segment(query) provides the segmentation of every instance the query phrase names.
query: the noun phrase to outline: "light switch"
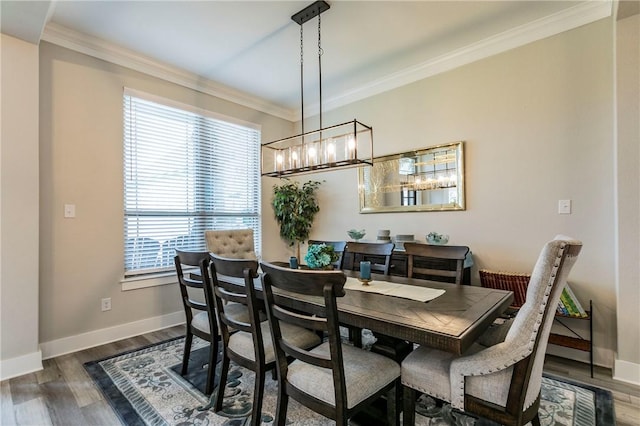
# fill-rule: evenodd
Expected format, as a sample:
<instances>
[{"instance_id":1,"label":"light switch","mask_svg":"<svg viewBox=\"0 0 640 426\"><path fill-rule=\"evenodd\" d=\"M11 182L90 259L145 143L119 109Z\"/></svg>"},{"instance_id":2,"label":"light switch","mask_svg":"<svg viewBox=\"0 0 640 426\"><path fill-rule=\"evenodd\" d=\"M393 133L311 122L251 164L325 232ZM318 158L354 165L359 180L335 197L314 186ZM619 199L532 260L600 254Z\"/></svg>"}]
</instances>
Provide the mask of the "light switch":
<instances>
[{"instance_id":1,"label":"light switch","mask_svg":"<svg viewBox=\"0 0 640 426\"><path fill-rule=\"evenodd\" d=\"M67 218L75 218L76 212L76 206L73 204L65 204L64 207L64 217Z\"/></svg>"},{"instance_id":2,"label":"light switch","mask_svg":"<svg viewBox=\"0 0 640 426\"><path fill-rule=\"evenodd\" d=\"M558 214L571 214L571 200L559 200L558 205Z\"/></svg>"}]
</instances>

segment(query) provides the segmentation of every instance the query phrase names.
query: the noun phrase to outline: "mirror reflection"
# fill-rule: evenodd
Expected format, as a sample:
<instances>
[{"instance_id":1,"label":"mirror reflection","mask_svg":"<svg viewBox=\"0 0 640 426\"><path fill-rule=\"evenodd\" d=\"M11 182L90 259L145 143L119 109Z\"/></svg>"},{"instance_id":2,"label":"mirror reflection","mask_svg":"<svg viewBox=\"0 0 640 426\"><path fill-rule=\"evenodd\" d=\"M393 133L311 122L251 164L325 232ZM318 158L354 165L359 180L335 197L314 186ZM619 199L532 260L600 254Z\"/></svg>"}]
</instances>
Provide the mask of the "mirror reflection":
<instances>
[{"instance_id":1,"label":"mirror reflection","mask_svg":"<svg viewBox=\"0 0 640 426\"><path fill-rule=\"evenodd\" d=\"M376 158L372 167L363 167L359 169L360 213L459 210L465 210L464 184L463 141L413 151Z\"/></svg>"}]
</instances>

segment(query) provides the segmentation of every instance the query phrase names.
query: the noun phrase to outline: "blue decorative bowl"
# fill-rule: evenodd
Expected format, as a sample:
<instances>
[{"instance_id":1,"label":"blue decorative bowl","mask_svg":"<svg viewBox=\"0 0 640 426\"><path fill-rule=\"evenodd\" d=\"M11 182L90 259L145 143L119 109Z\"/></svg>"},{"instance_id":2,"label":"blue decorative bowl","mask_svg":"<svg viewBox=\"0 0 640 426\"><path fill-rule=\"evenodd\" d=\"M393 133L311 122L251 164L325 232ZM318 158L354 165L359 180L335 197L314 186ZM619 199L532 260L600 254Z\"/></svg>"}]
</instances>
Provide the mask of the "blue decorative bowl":
<instances>
[{"instance_id":1,"label":"blue decorative bowl","mask_svg":"<svg viewBox=\"0 0 640 426\"><path fill-rule=\"evenodd\" d=\"M350 229L352 230L347 231L348 236L357 241L361 239L365 236L366 233L364 229L362 230Z\"/></svg>"},{"instance_id":2,"label":"blue decorative bowl","mask_svg":"<svg viewBox=\"0 0 640 426\"><path fill-rule=\"evenodd\" d=\"M440 234L433 232L430 233L426 235L426 241L428 244L437 245L442 245L447 244L449 240L449 236L447 235Z\"/></svg>"}]
</instances>

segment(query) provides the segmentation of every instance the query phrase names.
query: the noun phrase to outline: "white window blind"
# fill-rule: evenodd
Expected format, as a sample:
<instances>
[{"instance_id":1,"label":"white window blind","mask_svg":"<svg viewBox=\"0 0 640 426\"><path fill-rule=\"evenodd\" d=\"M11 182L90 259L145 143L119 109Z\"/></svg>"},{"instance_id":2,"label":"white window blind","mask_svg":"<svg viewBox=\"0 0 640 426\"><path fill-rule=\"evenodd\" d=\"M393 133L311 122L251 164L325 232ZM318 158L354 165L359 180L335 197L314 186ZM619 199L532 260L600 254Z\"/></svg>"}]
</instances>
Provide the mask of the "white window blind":
<instances>
[{"instance_id":1,"label":"white window blind","mask_svg":"<svg viewBox=\"0 0 640 426\"><path fill-rule=\"evenodd\" d=\"M228 121L188 106L176 107L172 101L159 103L157 98L137 96L138 92L124 91L124 253L125 277L174 269L175 249L194 251L206 251L204 230L253 228L255 249L259 250L261 237L259 159L260 131L254 126Z\"/></svg>"}]
</instances>

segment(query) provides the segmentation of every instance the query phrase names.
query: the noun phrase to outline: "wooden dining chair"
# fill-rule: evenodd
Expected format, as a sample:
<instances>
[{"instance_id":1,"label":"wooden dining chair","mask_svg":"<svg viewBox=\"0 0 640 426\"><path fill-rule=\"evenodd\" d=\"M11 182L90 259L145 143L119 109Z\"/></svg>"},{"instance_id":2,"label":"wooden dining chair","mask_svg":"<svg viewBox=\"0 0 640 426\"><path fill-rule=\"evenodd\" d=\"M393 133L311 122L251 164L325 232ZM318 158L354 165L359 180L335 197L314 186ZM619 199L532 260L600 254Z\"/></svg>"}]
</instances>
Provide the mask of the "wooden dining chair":
<instances>
[{"instance_id":1,"label":"wooden dining chair","mask_svg":"<svg viewBox=\"0 0 640 426\"><path fill-rule=\"evenodd\" d=\"M313 240L309 240L308 243L309 246L313 245L322 244L333 247L335 252L339 254L339 257L337 261L333 263L334 269L342 269L343 261L343 256L346 244L346 241L331 241Z\"/></svg>"},{"instance_id":2,"label":"wooden dining chair","mask_svg":"<svg viewBox=\"0 0 640 426\"><path fill-rule=\"evenodd\" d=\"M278 385L278 399L274 425L285 426L289 397L318 413L335 421L339 426L348 424L348 419L386 393L389 424L394 425L399 422L399 412L396 408L399 371L398 363L387 357L351 346L342 344L338 324L337 298L344 296L345 274L341 271L295 270L262 262L263 278L263 290L276 353ZM296 325L314 329L327 334L328 338L325 342L309 351L284 337L284 326ZM315 314L306 314L293 310L281 299L274 297L274 291L286 291L297 295L321 297L324 303ZM289 357L294 360L289 365Z\"/></svg>"},{"instance_id":3,"label":"wooden dining chair","mask_svg":"<svg viewBox=\"0 0 640 426\"><path fill-rule=\"evenodd\" d=\"M343 261L343 265L342 269L357 271L359 270L361 261L371 261L371 272L375 272L389 276L391 269L391 259L395 245L393 242L385 243L372 243L348 242L345 248L345 256L348 257L348 262ZM354 326L348 326L349 339L358 347L362 347L362 329Z\"/></svg>"},{"instance_id":4,"label":"wooden dining chair","mask_svg":"<svg viewBox=\"0 0 640 426\"><path fill-rule=\"evenodd\" d=\"M194 335L210 343L209 358L205 391L208 396L213 390L219 337L217 325L213 292L209 282L203 274L209 266L210 256L208 252L188 252L177 250L174 260L181 296L186 318L186 332L181 374L186 375L187 373L192 344ZM197 273L190 273L194 268L198 268Z\"/></svg>"},{"instance_id":5,"label":"wooden dining chair","mask_svg":"<svg viewBox=\"0 0 640 426\"><path fill-rule=\"evenodd\" d=\"M477 416L486 418L503 425L518 426L531 422L535 425L541 425L538 414L543 366L548 340L558 301L568 276L582 248L582 243L565 236L558 236L544 246L534 267L524 303L513 320L505 324L505 332L493 342L487 342L488 347L476 343L462 356L421 346L408 355L402 363L402 383L404 387L404 426L415 424L416 390L450 403L453 408Z\"/></svg>"},{"instance_id":6,"label":"wooden dining chair","mask_svg":"<svg viewBox=\"0 0 640 426\"><path fill-rule=\"evenodd\" d=\"M257 298L254 280L258 278L258 264L256 260L230 259L211 255L211 266L206 278L210 276L213 284L216 310L223 343L223 353L220 380L214 406L216 412L222 410L227 379L231 361L254 372L255 376L251 425L260 425L266 372L275 368L276 360L269 323L261 320L261 304ZM282 326L282 331L286 339L306 349L320 344L320 338L312 331L293 325ZM235 305L245 305L249 313L248 321L239 320L229 308ZM221 277L243 278L242 286L221 284Z\"/></svg>"},{"instance_id":7,"label":"wooden dining chair","mask_svg":"<svg viewBox=\"0 0 640 426\"><path fill-rule=\"evenodd\" d=\"M372 243L348 242L344 250L345 254L350 253L349 262L344 264L342 269L359 270L360 261L371 261L371 271L380 273L386 275L390 275L391 265L391 260L395 244L391 242L389 243Z\"/></svg>"},{"instance_id":8,"label":"wooden dining chair","mask_svg":"<svg viewBox=\"0 0 640 426\"><path fill-rule=\"evenodd\" d=\"M407 274L409 278L413 278L417 276L432 280L452 282L456 284L461 284L463 279L464 262L466 257L469 252L469 247L465 246L433 245L410 242L405 242L404 246L407 257Z\"/></svg>"}]
</instances>

